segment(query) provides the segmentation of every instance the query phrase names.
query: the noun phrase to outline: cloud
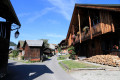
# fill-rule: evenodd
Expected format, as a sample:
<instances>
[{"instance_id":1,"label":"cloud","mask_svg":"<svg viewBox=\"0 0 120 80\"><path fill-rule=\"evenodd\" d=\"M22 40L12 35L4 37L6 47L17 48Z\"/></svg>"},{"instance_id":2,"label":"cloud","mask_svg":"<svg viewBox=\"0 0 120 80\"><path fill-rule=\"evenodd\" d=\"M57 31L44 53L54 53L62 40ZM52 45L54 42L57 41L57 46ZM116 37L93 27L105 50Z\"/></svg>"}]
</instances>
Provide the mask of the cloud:
<instances>
[{"instance_id":1,"label":"cloud","mask_svg":"<svg viewBox=\"0 0 120 80\"><path fill-rule=\"evenodd\" d=\"M73 7L74 9L75 2L78 2L78 0L48 0L52 5L56 7L56 12L60 13L61 14L66 18L64 19L70 20L72 15L71 13L73 12Z\"/></svg>"},{"instance_id":2,"label":"cloud","mask_svg":"<svg viewBox=\"0 0 120 80\"><path fill-rule=\"evenodd\" d=\"M18 14L18 17L23 17L28 16L32 13L22 13Z\"/></svg>"},{"instance_id":3,"label":"cloud","mask_svg":"<svg viewBox=\"0 0 120 80\"><path fill-rule=\"evenodd\" d=\"M47 37L59 38L65 38L65 36L56 34L46 34Z\"/></svg>"},{"instance_id":4,"label":"cloud","mask_svg":"<svg viewBox=\"0 0 120 80\"><path fill-rule=\"evenodd\" d=\"M56 7L51 7L53 8L46 8L39 12L37 12L33 13L33 16L28 19L28 23L33 22L38 19L42 16L46 14L50 11L54 9Z\"/></svg>"}]
</instances>

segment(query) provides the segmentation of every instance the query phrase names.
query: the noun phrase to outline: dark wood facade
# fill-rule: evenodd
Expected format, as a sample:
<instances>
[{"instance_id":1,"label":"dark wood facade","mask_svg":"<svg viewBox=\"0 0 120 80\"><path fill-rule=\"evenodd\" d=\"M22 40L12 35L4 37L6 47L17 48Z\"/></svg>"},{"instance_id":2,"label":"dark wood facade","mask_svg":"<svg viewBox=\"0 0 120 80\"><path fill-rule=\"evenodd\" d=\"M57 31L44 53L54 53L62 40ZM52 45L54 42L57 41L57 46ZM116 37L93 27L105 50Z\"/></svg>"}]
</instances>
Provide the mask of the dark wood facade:
<instances>
[{"instance_id":1,"label":"dark wood facade","mask_svg":"<svg viewBox=\"0 0 120 80\"><path fill-rule=\"evenodd\" d=\"M68 42L67 44L66 39L63 40L58 44L62 51L60 52L63 53L68 53L67 49L68 47Z\"/></svg>"},{"instance_id":2,"label":"dark wood facade","mask_svg":"<svg viewBox=\"0 0 120 80\"><path fill-rule=\"evenodd\" d=\"M10 37L10 33L11 25L12 24L4 22L0 22L0 73L2 73L6 74L7 72L8 56L9 48Z\"/></svg>"},{"instance_id":3,"label":"dark wood facade","mask_svg":"<svg viewBox=\"0 0 120 80\"><path fill-rule=\"evenodd\" d=\"M36 59L40 59L41 60L43 53L43 47L45 46L41 45L43 46L29 46L25 41L24 50L25 51L24 58L25 60Z\"/></svg>"},{"instance_id":4,"label":"dark wood facade","mask_svg":"<svg viewBox=\"0 0 120 80\"><path fill-rule=\"evenodd\" d=\"M4 18L6 21L0 21L0 80L1 80L1 78L5 76L7 73L8 59L9 47L10 39L10 35L12 28L11 29L11 24L14 23L18 25L19 27L19 28L17 28L18 30L20 27L21 25L17 17L13 7L12 6L11 2L9 1L11 0L0 0L0 18Z\"/></svg>"},{"instance_id":5,"label":"dark wood facade","mask_svg":"<svg viewBox=\"0 0 120 80\"><path fill-rule=\"evenodd\" d=\"M119 20L120 22L120 6L102 5L84 5L76 4L74 10L70 25L67 36L66 40L68 41L68 46L72 46L71 45L75 46L76 50L76 53L80 56L84 56L89 57L95 55L105 54L109 54L109 53L113 52L113 46L116 45L120 46L120 38L119 33L120 35L120 28L119 30L120 25ZM86 28L88 29L85 29Z\"/></svg>"}]
</instances>

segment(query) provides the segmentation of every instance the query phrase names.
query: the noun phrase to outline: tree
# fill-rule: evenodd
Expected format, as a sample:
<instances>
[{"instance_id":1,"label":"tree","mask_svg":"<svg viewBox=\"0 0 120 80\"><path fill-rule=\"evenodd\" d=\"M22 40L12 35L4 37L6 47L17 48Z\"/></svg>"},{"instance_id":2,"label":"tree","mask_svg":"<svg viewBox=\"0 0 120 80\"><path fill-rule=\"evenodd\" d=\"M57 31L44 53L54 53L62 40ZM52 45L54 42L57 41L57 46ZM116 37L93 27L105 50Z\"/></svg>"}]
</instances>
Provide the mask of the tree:
<instances>
[{"instance_id":1,"label":"tree","mask_svg":"<svg viewBox=\"0 0 120 80\"><path fill-rule=\"evenodd\" d=\"M13 57L17 57L19 55L18 50L14 50L12 51Z\"/></svg>"},{"instance_id":2,"label":"tree","mask_svg":"<svg viewBox=\"0 0 120 80\"><path fill-rule=\"evenodd\" d=\"M58 51L60 54L61 51L61 47L59 45L58 47Z\"/></svg>"},{"instance_id":3,"label":"tree","mask_svg":"<svg viewBox=\"0 0 120 80\"><path fill-rule=\"evenodd\" d=\"M49 47L48 39L40 39L43 40L44 44L45 49L46 48L50 48Z\"/></svg>"},{"instance_id":4,"label":"tree","mask_svg":"<svg viewBox=\"0 0 120 80\"><path fill-rule=\"evenodd\" d=\"M14 42L10 41L10 46L16 46L16 44Z\"/></svg>"}]
</instances>

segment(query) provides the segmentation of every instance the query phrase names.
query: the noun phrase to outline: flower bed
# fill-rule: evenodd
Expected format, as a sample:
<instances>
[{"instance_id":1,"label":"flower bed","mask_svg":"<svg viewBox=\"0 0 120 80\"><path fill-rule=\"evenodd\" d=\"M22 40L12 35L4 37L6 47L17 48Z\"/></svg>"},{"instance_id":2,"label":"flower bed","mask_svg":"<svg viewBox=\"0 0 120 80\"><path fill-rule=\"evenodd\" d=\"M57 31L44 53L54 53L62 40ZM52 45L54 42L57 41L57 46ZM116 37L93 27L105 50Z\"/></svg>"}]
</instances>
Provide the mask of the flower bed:
<instances>
[{"instance_id":1,"label":"flower bed","mask_svg":"<svg viewBox=\"0 0 120 80\"><path fill-rule=\"evenodd\" d=\"M39 62L40 60L40 58L36 59L30 59L30 61L32 61Z\"/></svg>"}]
</instances>

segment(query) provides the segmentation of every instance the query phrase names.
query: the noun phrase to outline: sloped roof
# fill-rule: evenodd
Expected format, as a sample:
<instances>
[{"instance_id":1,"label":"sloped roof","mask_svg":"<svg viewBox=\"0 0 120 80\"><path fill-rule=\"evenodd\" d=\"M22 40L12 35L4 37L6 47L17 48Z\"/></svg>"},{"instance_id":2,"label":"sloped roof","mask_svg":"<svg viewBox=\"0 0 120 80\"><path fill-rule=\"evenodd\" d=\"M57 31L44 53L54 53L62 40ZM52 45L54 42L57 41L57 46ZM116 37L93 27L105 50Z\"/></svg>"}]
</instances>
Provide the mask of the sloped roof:
<instances>
[{"instance_id":1,"label":"sloped roof","mask_svg":"<svg viewBox=\"0 0 120 80\"><path fill-rule=\"evenodd\" d=\"M12 5L10 1L11 0L0 0L0 17L4 18L8 21L12 23L14 23L20 26L21 26L21 25L16 14Z\"/></svg>"},{"instance_id":2,"label":"sloped roof","mask_svg":"<svg viewBox=\"0 0 120 80\"><path fill-rule=\"evenodd\" d=\"M57 45L62 45L60 44L65 43L66 39L64 39Z\"/></svg>"},{"instance_id":3,"label":"sloped roof","mask_svg":"<svg viewBox=\"0 0 120 80\"><path fill-rule=\"evenodd\" d=\"M51 44L49 44L49 48L51 49L55 49L55 45Z\"/></svg>"},{"instance_id":4,"label":"sloped roof","mask_svg":"<svg viewBox=\"0 0 120 80\"><path fill-rule=\"evenodd\" d=\"M23 47L25 41L21 41L23 40L19 41L21 47Z\"/></svg>"},{"instance_id":5,"label":"sloped roof","mask_svg":"<svg viewBox=\"0 0 120 80\"><path fill-rule=\"evenodd\" d=\"M9 46L9 49L16 50L17 48L17 46Z\"/></svg>"},{"instance_id":6,"label":"sloped roof","mask_svg":"<svg viewBox=\"0 0 120 80\"><path fill-rule=\"evenodd\" d=\"M43 40L26 40L26 44L27 42L28 46L32 46L30 47L34 46L41 47L43 44Z\"/></svg>"}]
</instances>

